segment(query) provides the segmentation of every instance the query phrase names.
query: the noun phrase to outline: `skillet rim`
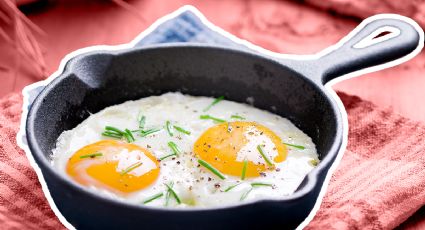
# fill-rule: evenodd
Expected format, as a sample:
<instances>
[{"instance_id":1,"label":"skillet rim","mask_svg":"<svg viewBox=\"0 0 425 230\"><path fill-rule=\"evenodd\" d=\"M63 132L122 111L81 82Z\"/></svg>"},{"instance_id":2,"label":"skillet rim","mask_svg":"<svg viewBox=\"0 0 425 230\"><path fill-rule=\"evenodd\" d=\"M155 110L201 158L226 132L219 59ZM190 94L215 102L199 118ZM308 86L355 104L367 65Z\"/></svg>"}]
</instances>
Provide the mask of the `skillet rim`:
<instances>
[{"instance_id":1,"label":"skillet rim","mask_svg":"<svg viewBox=\"0 0 425 230\"><path fill-rule=\"evenodd\" d=\"M329 170L335 162L338 155L343 154L343 125L341 111L336 102L324 85L317 83L313 77L309 77L299 71L294 67L290 66L291 62L308 62L307 60L285 59L279 59L266 54L259 54L249 50L217 45L212 45L200 43L164 43L144 46L113 50L97 50L83 53L69 59L60 73L46 85L42 91L37 95L28 111L26 122L25 132L27 136L27 142L29 149L44 177L46 173L44 170L48 170L49 174L53 175L59 182L64 183L76 190L93 199L103 202L108 202L113 205L122 206L126 208L160 212L182 212L186 213L195 212L202 212L219 211L242 208L270 203L293 202L304 198L316 188L320 185L320 193L325 188L328 182L324 179L334 172ZM314 169L309 172L303 180L308 180L301 190L296 190L293 194L277 199L267 198L242 202L228 205L223 205L208 207L189 207L183 208L146 206L130 203L106 196L96 194L88 188L78 184L60 173L57 169L53 168L50 162L38 145L37 139L34 135L34 125L37 111L50 90L54 88L57 84L70 75L77 66L77 61L83 58L94 55L107 55L116 56L138 52L148 51L154 49L183 49L181 48L211 49L222 52L228 52L239 55L262 60L287 69L294 72L314 86L317 90L321 92L331 106L335 121L336 132L331 146L327 154ZM323 182L319 184L318 179L324 170L328 170L324 176ZM315 197L315 203L316 203L320 195ZM48 183L45 184L49 187Z\"/></svg>"}]
</instances>

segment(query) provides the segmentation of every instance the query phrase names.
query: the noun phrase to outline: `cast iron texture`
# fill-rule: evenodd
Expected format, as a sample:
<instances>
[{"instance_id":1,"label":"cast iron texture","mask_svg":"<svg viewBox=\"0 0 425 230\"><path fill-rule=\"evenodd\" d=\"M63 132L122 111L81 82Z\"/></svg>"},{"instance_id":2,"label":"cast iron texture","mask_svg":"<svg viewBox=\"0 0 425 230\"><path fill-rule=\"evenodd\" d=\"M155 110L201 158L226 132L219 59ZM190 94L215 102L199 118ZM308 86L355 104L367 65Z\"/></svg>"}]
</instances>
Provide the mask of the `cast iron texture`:
<instances>
[{"instance_id":1,"label":"cast iron texture","mask_svg":"<svg viewBox=\"0 0 425 230\"><path fill-rule=\"evenodd\" d=\"M285 59L279 60L247 52L225 48L198 45L176 44L142 48L136 47L126 50L93 52L78 56L69 61L63 73L46 87L32 105L27 121L27 130L28 142L33 155L42 172L55 203L65 218L78 229L246 229L257 228L280 229L293 229L307 217L316 201L328 171L336 157L343 139L343 124L341 114L336 103L324 88L323 84L335 77L363 68L379 64L402 57L411 52L417 47L419 39L418 32L409 24L398 20L382 19L369 24L343 46L319 59L302 61ZM90 115L106 107L127 101L164 93L178 91L186 94L216 97L224 94L226 99L239 102L246 102L247 97L254 97L254 107L271 111L289 119L312 138L323 161L304 180L294 195L277 200L264 200L223 207L202 209L196 208L184 209L156 208L127 204L99 196L72 181L52 168L50 161L51 152L60 133L73 128ZM397 37L363 49L355 49L351 46L382 25L390 25L400 29L401 34Z\"/></svg>"}]
</instances>

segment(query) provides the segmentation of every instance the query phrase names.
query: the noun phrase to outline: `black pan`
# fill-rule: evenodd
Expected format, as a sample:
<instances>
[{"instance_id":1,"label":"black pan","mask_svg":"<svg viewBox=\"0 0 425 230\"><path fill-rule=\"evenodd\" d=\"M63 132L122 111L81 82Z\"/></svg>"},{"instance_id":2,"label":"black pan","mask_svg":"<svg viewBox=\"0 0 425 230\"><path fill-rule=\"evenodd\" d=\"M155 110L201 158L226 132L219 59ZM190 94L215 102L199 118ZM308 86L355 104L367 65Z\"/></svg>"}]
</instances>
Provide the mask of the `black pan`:
<instances>
[{"instance_id":1,"label":"black pan","mask_svg":"<svg viewBox=\"0 0 425 230\"><path fill-rule=\"evenodd\" d=\"M325 89L324 84L337 77L354 71L388 62L403 57L416 49L420 41L419 33L411 24L401 20L388 18L375 20L358 30L340 47L319 58L308 60L297 60L273 58L247 51L201 45L177 44L134 48L116 51L98 51L79 55L68 62L63 72L44 89L34 102L29 112L26 129L30 150L42 172L54 202L67 221L79 229L249 229L255 227L269 229L293 229L305 219L312 209L317 199L329 169L336 158L343 140L343 119L338 105ZM184 209L154 208L128 204L99 196L72 181L55 170L50 163L51 152L60 133L73 128L89 116L89 113L95 113L106 107L127 101L164 93L171 91L180 91L186 94L216 97L222 94L231 101L246 102L247 97L254 97L254 107L271 111L289 119L312 138L322 161L305 179L293 195L276 200L262 200L224 207L203 209L195 208ZM364 48L353 48L358 42L383 26L390 26L399 30L400 35Z\"/></svg>"}]
</instances>

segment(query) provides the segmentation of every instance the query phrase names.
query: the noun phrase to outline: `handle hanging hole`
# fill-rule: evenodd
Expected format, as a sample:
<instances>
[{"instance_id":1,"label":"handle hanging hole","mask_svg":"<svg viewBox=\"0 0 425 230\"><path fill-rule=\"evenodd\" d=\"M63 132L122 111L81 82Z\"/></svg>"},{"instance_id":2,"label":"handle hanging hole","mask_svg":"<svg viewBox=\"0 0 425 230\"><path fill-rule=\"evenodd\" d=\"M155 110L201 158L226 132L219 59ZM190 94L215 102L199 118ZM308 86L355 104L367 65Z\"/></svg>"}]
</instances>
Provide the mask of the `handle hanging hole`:
<instances>
[{"instance_id":1,"label":"handle hanging hole","mask_svg":"<svg viewBox=\"0 0 425 230\"><path fill-rule=\"evenodd\" d=\"M386 35L391 33L393 32L388 31L384 31L380 33L371 39L374 39L385 36Z\"/></svg>"},{"instance_id":2,"label":"handle hanging hole","mask_svg":"<svg viewBox=\"0 0 425 230\"><path fill-rule=\"evenodd\" d=\"M370 34L354 45L353 44L353 48L359 49L368 47L369 46L388 40L398 36L401 33L399 29L395 27L388 26L384 26L376 30Z\"/></svg>"}]
</instances>

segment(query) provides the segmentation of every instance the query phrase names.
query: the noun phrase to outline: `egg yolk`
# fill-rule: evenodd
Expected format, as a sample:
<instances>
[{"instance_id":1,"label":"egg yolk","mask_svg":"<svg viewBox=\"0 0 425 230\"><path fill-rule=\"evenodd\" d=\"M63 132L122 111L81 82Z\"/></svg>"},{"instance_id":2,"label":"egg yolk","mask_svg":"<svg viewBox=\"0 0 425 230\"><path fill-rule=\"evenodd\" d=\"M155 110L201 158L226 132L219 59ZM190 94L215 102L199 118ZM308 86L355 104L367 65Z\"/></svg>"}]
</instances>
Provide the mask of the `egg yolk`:
<instances>
[{"instance_id":1,"label":"egg yolk","mask_svg":"<svg viewBox=\"0 0 425 230\"><path fill-rule=\"evenodd\" d=\"M226 174L241 177L245 161L247 163L245 177L258 177L263 172L273 169L274 163L278 163L284 161L287 154L287 150L280 138L272 131L266 127L257 123L253 122L238 121L238 122L223 123L214 126L205 131L195 143L194 147L194 151L197 156L208 163L221 172ZM268 164L257 148L261 144L261 149L272 165Z\"/></svg>"},{"instance_id":2,"label":"egg yolk","mask_svg":"<svg viewBox=\"0 0 425 230\"><path fill-rule=\"evenodd\" d=\"M130 193L144 188L149 186L158 178L160 170L157 159L147 150L139 146L119 141L111 140L104 140L83 147L76 152L69 160L67 164L66 171L74 180L83 185L99 187L115 192L123 194Z\"/></svg>"}]
</instances>

